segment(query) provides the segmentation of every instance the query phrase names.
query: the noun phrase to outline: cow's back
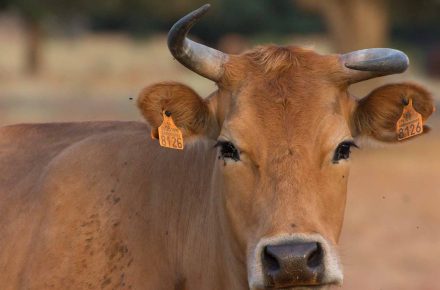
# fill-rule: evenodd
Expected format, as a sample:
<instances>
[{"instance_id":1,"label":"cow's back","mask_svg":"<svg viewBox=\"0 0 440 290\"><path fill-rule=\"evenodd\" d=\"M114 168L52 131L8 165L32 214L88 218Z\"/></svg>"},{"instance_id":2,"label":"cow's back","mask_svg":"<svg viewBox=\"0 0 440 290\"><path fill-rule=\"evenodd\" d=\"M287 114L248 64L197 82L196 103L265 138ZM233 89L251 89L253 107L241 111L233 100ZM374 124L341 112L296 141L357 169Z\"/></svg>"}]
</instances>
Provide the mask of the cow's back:
<instances>
[{"instance_id":1,"label":"cow's back","mask_svg":"<svg viewBox=\"0 0 440 290\"><path fill-rule=\"evenodd\" d=\"M0 284L11 289L99 289L103 288L170 289L174 283L157 274L147 278L146 273L163 273L167 275L176 270L169 268L175 258L167 255L163 247L181 238L179 223L189 222L173 216L184 206L175 202L189 193L179 187L187 187L200 207L200 194L210 181L196 183L201 174L195 174L196 166L186 165L206 161L194 150L182 152L160 150L156 142L151 141L145 124L132 122L95 122L89 123L21 125L0 128L0 247ZM194 204L190 197L188 205ZM174 181L168 178L177 177Z\"/></svg>"}]
</instances>

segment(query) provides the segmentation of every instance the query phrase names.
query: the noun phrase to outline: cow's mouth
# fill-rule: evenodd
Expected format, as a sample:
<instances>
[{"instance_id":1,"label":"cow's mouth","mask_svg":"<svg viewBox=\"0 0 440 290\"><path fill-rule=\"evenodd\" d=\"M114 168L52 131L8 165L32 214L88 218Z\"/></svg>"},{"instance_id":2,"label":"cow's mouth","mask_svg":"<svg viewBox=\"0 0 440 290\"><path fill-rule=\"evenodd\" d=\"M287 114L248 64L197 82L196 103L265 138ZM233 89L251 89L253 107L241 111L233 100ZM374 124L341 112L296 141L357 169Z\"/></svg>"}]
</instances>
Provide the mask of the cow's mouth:
<instances>
[{"instance_id":1,"label":"cow's mouth","mask_svg":"<svg viewBox=\"0 0 440 290\"><path fill-rule=\"evenodd\" d=\"M324 290L329 289L334 286L335 288L337 285L332 283L332 284L319 285L309 286L300 286L288 287L280 288L266 287L267 290L272 290L276 289L283 290Z\"/></svg>"}]
</instances>

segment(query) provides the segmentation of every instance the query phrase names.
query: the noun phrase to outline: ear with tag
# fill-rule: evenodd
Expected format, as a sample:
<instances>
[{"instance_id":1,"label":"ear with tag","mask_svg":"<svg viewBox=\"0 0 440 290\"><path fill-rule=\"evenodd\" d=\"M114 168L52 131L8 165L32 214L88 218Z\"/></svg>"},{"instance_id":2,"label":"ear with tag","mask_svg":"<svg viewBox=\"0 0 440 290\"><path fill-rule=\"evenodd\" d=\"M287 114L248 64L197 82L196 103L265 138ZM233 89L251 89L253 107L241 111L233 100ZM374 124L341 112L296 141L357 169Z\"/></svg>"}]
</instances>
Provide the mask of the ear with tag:
<instances>
[{"instance_id":1,"label":"ear with tag","mask_svg":"<svg viewBox=\"0 0 440 290\"><path fill-rule=\"evenodd\" d=\"M359 101L352 117L352 134L355 138L366 137L385 142L396 142L401 139L398 134L400 126L399 119L402 121L403 117L407 117L409 115L403 116L404 111L407 112L410 110L410 101L412 104L414 115L420 114L422 120L423 132L429 131L427 127L423 126L426 121L435 110L433 100L429 92L421 86L411 83L401 83L385 85L374 90L367 96ZM413 120L414 128L418 130L416 120ZM418 135L414 134L409 137Z\"/></svg>"},{"instance_id":2,"label":"ear with tag","mask_svg":"<svg viewBox=\"0 0 440 290\"><path fill-rule=\"evenodd\" d=\"M151 127L151 138L158 139L158 129L164 121L163 112L169 112L175 125L179 128L182 133L184 139L204 136L212 134L216 123L207 101L203 100L196 92L187 86L176 82L161 82L144 88L139 95L137 102L138 108Z\"/></svg>"}]
</instances>

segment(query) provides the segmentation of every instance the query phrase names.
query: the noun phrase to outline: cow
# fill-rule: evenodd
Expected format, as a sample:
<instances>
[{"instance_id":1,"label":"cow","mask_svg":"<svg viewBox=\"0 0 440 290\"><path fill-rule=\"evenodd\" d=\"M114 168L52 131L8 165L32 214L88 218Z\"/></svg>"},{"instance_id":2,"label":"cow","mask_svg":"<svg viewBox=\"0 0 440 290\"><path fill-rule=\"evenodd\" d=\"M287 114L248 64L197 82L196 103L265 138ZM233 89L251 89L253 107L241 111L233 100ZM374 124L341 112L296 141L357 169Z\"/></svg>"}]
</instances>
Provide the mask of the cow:
<instances>
[{"instance_id":1,"label":"cow","mask_svg":"<svg viewBox=\"0 0 440 290\"><path fill-rule=\"evenodd\" d=\"M239 55L229 55L191 40L187 36L189 29L208 11L209 5L205 5L182 18L169 30L168 45L173 56L186 67L217 84L218 90L203 98L186 85L174 82L164 82L148 86L140 93L137 104L146 122L91 122L12 125L0 128L0 283L2 289L137 289L156 290L323 289L342 284L343 274L337 247L344 216L351 150L365 140L394 144L399 142L396 124L410 102L424 123L434 110L432 98L424 87L411 83L389 84L376 89L363 98L357 99L347 91L351 84L376 77L403 72L409 64L407 56L398 50L382 48L368 49L342 54L321 55L313 51L293 46L268 45L254 48ZM159 129L166 116L171 118L181 134L183 151L160 147Z\"/></svg>"}]
</instances>

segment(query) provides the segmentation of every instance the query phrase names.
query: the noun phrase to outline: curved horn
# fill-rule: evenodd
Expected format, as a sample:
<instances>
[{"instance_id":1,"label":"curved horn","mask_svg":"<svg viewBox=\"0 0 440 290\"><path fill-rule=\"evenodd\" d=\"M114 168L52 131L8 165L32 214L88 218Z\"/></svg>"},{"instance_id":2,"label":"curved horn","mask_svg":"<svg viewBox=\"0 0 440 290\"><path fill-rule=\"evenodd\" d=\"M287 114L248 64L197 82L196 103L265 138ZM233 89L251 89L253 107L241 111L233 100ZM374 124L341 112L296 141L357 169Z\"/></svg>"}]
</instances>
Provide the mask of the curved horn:
<instances>
[{"instance_id":1,"label":"curved horn","mask_svg":"<svg viewBox=\"0 0 440 290\"><path fill-rule=\"evenodd\" d=\"M228 55L219 51L195 42L186 37L191 28L210 8L210 4L205 4L205 5L194 11L186 15L173 25L168 34L168 47L174 57L182 64L191 70L207 78L216 82L220 80L223 74L223 64L228 60Z\"/></svg>"},{"instance_id":2,"label":"curved horn","mask_svg":"<svg viewBox=\"0 0 440 290\"><path fill-rule=\"evenodd\" d=\"M404 72L409 67L409 60L405 53L398 50L387 48L372 48L368 49L360 50L340 55L340 59L343 65L343 69L347 74L350 83L353 83L372 78L382 76Z\"/></svg>"}]
</instances>

